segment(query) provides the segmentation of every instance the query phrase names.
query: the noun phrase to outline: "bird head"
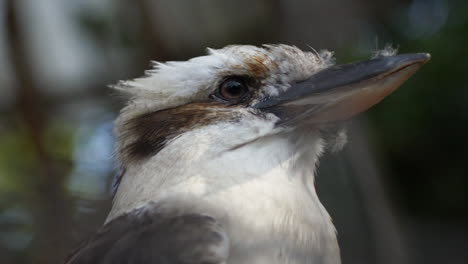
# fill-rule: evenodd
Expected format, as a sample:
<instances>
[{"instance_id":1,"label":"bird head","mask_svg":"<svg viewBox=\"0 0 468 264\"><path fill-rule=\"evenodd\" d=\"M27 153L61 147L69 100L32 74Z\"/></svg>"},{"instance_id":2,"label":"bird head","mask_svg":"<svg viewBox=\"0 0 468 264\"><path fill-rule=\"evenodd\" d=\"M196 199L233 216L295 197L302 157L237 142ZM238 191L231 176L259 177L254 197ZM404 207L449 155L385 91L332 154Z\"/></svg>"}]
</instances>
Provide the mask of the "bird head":
<instances>
[{"instance_id":1,"label":"bird head","mask_svg":"<svg viewBox=\"0 0 468 264\"><path fill-rule=\"evenodd\" d=\"M338 148L345 143L346 137L339 124L377 103L393 91L415 72L431 57L427 54L381 55L369 60L336 66L331 52L302 51L296 47L284 45L266 45L261 47L232 45L218 50L209 49L208 55L181 62L154 63L154 67L144 77L119 83L114 88L128 95L129 99L116 121L115 132L117 137L116 154L124 171L116 182L113 209L109 215L108 220L149 200L158 200L167 195L189 194L210 199L215 202L224 199L224 204L239 202L239 192L253 194L268 192L264 197L276 196L284 201L300 195L297 189L306 190L302 193L313 193L314 170L318 158L326 147Z\"/></svg>"},{"instance_id":2,"label":"bird head","mask_svg":"<svg viewBox=\"0 0 468 264\"><path fill-rule=\"evenodd\" d=\"M154 68L146 72L146 76L135 80L120 82L115 88L130 95L130 99L116 122L116 131L118 138L117 152L124 166L132 163L146 160L156 155L168 145L183 138L187 141L191 141L206 145L203 151L215 156L269 136L290 133L306 130L313 132L348 119L377 103L397 88L430 58L428 54L408 54L392 56L379 56L371 60L335 66L332 53L327 51L303 51L293 46L281 45L266 45L261 47L233 45L218 50L208 49L208 55L180 62L154 63Z\"/></svg>"}]
</instances>

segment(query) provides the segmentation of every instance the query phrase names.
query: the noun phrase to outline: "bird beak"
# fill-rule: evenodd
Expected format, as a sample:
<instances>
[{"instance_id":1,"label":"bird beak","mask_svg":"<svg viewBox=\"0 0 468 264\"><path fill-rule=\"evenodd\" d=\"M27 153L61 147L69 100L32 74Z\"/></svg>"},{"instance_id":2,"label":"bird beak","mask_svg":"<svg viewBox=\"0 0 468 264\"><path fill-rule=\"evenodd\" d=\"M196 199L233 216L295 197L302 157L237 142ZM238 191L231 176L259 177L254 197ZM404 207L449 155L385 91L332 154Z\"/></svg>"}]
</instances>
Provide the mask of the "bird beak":
<instances>
[{"instance_id":1,"label":"bird beak","mask_svg":"<svg viewBox=\"0 0 468 264\"><path fill-rule=\"evenodd\" d=\"M317 124L345 120L366 110L380 101L396 89L430 59L430 54L424 53L418 53L374 58L370 60L347 64L333 66L318 72L309 78L293 85L287 90L275 96L271 96L257 103L252 107L276 114L281 119L280 123L285 123L297 120L307 120L307 123Z\"/></svg>"}]
</instances>

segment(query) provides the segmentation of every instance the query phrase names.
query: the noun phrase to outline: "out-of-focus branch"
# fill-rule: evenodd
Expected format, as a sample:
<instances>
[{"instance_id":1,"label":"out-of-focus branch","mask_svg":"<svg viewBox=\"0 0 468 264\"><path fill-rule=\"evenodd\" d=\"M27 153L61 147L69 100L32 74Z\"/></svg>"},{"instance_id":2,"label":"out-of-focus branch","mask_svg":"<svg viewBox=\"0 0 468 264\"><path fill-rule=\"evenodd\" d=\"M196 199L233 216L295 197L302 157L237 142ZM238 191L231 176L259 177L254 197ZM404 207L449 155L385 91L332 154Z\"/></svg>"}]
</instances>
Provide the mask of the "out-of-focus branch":
<instances>
[{"instance_id":1,"label":"out-of-focus branch","mask_svg":"<svg viewBox=\"0 0 468 264\"><path fill-rule=\"evenodd\" d=\"M382 178L380 170L375 166L376 160L369 144L367 124L365 120L356 121L351 130L351 140L350 145L346 153L356 177L354 181L369 220L371 230L373 235L374 245L378 263L397 263L401 264L408 263L409 255L405 245L405 241L396 211L390 200L384 187L385 185Z\"/></svg>"},{"instance_id":2,"label":"out-of-focus branch","mask_svg":"<svg viewBox=\"0 0 468 264\"><path fill-rule=\"evenodd\" d=\"M148 46L144 48L148 53L149 57L153 60L165 61L166 60L171 59L166 48L165 48L163 40L161 39L161 35L155 21L152 17L151 13L154 12L154 7L149 1L145 0L137 0L138 6L138 10L142 17L142 30L146 33L142 35L148 38L143 42Z\"/></svg>"},{"instance_id":3,"label":"out-of-focus branch","mask_svg":"<svg viewBox=\"0 0 468 264\"><path fill-rule=\"evenodd\" d=\"M29 176L26 183L31 191L28 195L27 203L33 214L34 219L33 257L35 263L56 263L62 256L55 252L64 252L59 250L67 245L64 243L66 236L71 232L67 232L71 219L69 199L63 188L66 174L64 167L52 158L48 152L49 147L45 145L44 137L45 129L49 119L44 102L45 98L34 79L33 65L28 58L24 35L25 30L22 30L16 0L7 0L6 6L7 21L6 25L7 33L7 46L11 59L14 74L15 74L17 94L16 109L27 130L28 135L32 143L34 154L38 161L37 171Z\"/></svg>"}]
</instances>

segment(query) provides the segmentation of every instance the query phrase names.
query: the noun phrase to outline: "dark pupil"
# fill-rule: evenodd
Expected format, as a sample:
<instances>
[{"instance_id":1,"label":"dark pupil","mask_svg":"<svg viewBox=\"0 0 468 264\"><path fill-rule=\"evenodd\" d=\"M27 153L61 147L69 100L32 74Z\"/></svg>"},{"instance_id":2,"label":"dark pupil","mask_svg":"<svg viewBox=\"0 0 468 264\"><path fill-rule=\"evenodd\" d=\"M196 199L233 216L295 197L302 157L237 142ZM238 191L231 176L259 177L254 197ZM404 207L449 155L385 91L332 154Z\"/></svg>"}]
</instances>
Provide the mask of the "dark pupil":
<instances>
[{"instance_id":1,"label":"dark pupil","mask_svg":"<svg viewBox=\"0 0 468 264\"><path fill-rule=\"evenodd\" d=\"M225 83L224 88L224 95L226 96L233 97L237 97L241 96L244 92L244 87L241 82L235 81L229 81Z\"/></svg>"}]
</instances>

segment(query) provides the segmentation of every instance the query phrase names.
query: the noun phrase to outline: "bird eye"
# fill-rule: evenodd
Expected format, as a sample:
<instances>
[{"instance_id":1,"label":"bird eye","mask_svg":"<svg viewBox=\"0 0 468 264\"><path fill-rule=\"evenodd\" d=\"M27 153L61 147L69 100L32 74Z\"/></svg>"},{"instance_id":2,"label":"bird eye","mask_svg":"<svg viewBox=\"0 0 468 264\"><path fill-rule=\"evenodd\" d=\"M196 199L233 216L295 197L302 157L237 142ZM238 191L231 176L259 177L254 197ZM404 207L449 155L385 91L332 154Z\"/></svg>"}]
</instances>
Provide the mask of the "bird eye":
<instances>
[{"instance_id":1,"label":"bird eye","mask_svg":"<svg viewBox=\"0 0 468 264\"><path fill-rule=\"evenodd\" d=\"M221 99L228 101L238 100L244 97L248 92L249 91L247 86L242 78L238 77L232 77L223 81L220 85L218 89L218 94Z\"/></svg>"}]
</instances>

